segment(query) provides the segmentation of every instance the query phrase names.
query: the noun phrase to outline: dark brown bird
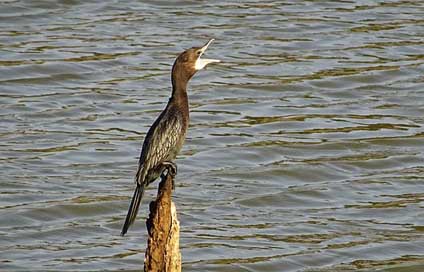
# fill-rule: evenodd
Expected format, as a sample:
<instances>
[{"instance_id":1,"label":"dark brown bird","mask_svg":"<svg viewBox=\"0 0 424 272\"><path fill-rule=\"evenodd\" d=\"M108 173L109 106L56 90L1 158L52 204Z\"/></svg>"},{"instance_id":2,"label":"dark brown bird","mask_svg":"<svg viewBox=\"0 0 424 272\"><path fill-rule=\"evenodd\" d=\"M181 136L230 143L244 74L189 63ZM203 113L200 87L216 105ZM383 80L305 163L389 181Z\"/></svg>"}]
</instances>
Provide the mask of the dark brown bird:
<instances>
[{"instance_id":1,"label":"dark brown bird","mask_svg":"<svg viewBox=\"0 0 424 272\"><path fill-rule=\"evenodd\" d=\"M129 227L135 220L144 191L146 187L160 176L162 172L166 169L175 175L177 170L174 161L184 142L189 123L189 108L187 92L187 86L188 82L197 71L202 69L210 63L219 62L219 60L211 59L201 59L201 57L214 39L210 39L203 47L194 47L187 50L180 54L175 61L173 66L171 79L172 83L172 94L165 108L150 128L145 138L142 148L137 173L135 179L136 183L136 187L121 234L125 235Z\"/></svg>"}]
</instances>

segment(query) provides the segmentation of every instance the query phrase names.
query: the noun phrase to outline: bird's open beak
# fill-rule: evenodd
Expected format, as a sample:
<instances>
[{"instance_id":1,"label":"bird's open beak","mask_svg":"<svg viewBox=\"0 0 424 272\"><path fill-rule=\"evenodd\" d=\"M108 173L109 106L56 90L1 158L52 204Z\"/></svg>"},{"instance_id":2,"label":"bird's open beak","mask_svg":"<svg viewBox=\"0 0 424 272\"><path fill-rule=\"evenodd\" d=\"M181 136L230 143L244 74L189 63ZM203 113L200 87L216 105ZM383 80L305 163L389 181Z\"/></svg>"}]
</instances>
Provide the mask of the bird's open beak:
<instances>
[{"instance_id":1,"label":"bird's open beak","mask_svg":"<svg viewBox=\"0 0 424 272\"><path fill-rule=\"evenodd\" d=\"M211 39L200 49L201 53L197 60L196 59L195 68L196 70L200 70L204 68L207 65L211 63L216 63L220 62L220 60L214 59L202 59L201 57L206 50L209 46L214 40L215 39Z\"/></svg>"}]
</instances>

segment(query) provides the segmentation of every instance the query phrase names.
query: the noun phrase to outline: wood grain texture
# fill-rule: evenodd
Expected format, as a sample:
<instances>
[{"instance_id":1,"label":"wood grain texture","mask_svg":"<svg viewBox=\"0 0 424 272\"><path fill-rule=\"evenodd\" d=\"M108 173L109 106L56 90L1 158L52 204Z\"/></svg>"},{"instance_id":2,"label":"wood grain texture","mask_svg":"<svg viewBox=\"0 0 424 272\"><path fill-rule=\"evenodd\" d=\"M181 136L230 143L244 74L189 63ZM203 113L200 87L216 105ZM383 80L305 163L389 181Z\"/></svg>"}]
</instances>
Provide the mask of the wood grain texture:
<instances>
[{"instance_id":1,"label":"wood grain texture","mask_svg":"<svg viewBox=\"0 0 424 272\"><path fill-rule=\"evenodd\" d=\"M145 255L144 272L181 272L181 254L179 248L179 223L175 206L171 199L173 178L171 175L166 175L161 181L159 185L158 194L156 200L150 203L150 212L149 217L146 222L149 237L148 240L148 246Z\"/></svg>"}]
</instances>

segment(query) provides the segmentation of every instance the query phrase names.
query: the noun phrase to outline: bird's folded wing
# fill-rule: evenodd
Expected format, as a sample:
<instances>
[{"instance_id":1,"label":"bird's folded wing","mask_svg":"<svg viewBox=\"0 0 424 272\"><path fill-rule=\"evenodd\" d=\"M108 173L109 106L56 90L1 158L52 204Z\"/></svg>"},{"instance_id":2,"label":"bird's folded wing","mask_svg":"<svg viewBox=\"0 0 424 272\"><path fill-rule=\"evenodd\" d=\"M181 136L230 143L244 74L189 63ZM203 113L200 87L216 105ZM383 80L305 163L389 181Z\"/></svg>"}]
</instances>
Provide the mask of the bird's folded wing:
<instances>
[{"instance_id":1,"label":"bird's folded wing","mask_svg":"<svg viewBox=\"0 0 424 272\"><path fill-rule=\"evenodd\" d=\"M149 170L157 167L161 163L169 158L170 154L176 153L179 137L181 137L182 129L181 123L176 116L173 118L162 118L156 126L152 125L152 131L149 131L144 144L136 177L136 181L139 185L143 182Z\"/></svg>"}]
</instances>

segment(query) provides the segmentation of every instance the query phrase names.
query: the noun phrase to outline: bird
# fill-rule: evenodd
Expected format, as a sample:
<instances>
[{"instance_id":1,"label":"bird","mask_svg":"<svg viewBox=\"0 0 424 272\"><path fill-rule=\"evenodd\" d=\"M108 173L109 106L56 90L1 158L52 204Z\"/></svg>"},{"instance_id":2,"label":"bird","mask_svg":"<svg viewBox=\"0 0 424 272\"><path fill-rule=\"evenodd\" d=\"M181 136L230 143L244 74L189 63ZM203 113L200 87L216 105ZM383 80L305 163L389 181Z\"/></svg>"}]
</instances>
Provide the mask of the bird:
<instances>
[{"instance_id":1,"label":"bird","mask_svg":"<svg viewBox=\"0 0 424 272\"><path fill-rule=\"evenodd\" d=\"M210 39L207 43L202 46L188 49L178 55L172 67L171 77L172 89L171 95L165 108L154 122L146 134L142 147L135 179L136 186L120 236L124 236L136 218L141 201L145 190L149 184L153 182L163 173L167 170L171 175L175 176L177 172L177 167L174 161L184 143L189 123L189 107L187 91L187 86L190 79L195 75L197 71L201 70L211 63L217 63L221 60L213 59L207 59L201 58L214 39Z\"/></svg>"}]
</instances>

